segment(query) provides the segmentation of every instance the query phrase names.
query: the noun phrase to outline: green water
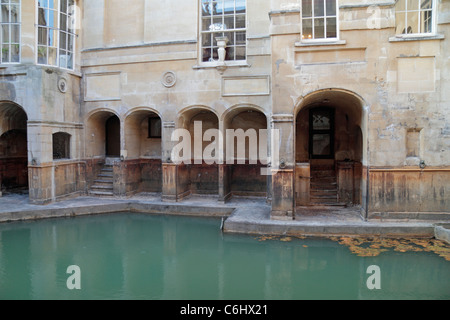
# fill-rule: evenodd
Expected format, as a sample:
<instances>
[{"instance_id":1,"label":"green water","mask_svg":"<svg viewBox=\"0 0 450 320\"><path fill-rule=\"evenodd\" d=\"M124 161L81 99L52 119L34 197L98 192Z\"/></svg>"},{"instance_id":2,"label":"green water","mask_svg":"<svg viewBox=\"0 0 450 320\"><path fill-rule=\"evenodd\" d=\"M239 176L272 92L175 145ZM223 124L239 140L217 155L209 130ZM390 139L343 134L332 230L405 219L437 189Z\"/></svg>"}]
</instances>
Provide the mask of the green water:
<instances>
[{"instance_id":1,"label":"green water","mask_svg":"<svg viewBox=\"0 0 450 320\"><path fill-rule=\"evenodd\" d=\"M359 257L350 253L348 248L328 239L296 239L290 242L274 241L261 241L255 236L227 235L220 232L220 220L184 217L145 215L128 213L101 216L0 225L0 299L110 299L219 300L364 299L450 299L450 262L431 252L385 252L376 257ZM69 290L66 284L70 276L66 269L73 264L79 266L81 290ZM366 283L371 274L367 274L367 268L372 265L380 266L380 289L369 290Z\"/></svg>"}]
</instances>

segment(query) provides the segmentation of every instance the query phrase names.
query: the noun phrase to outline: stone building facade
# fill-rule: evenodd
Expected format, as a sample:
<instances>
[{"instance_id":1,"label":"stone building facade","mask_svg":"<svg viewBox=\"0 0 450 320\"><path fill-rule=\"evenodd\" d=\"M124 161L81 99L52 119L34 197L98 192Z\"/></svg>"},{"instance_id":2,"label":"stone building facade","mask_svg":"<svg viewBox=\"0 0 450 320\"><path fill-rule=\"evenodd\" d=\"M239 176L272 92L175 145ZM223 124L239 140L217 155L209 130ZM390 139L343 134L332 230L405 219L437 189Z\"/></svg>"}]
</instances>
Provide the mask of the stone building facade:
<instances>
[{"instance_id":1,"label":"stone building facade","mask_svg":"<svg viewBox=\"0 0 450 320\"><path fill-rule=\"evenodd\" d=\"M0 67L0 167L3 192L25 187L32 203L43 204L69 197L89 194L123 196L144 192L159 192L163 201L180 201L192 194L216 196L218 202L224 202L235 196L265 197L272 207L272 219L291 220L306 206L360 205L363 218L387 217L402 219L450 215L450 67L449 62L450 0L372 0L363 2L351 0L205 0L166 1L146 0L2 0L2 53ZM208 129L216 129L226 137L227 130L268 130L266 140L268 161L251 161L252 142L246 144L246 151L239 161L227 162L225 150L214 151L214 164L203 161L175 162L172 153L179 140L172 139L178 128L205 137L198 150L205 151L213 139L206 139Z\"/></svg>"}]
</instances>

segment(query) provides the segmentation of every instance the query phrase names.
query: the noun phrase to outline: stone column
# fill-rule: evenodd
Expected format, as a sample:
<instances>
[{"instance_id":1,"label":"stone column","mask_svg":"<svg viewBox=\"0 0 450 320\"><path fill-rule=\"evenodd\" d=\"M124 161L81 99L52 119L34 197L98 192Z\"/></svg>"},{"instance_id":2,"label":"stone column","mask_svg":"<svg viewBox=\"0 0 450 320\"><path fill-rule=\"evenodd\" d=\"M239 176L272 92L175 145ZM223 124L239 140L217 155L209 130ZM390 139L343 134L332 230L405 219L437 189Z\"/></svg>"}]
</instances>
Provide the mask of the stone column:
<instances>
[{"instance_id":1,"label":"stone column","mask_svg":"<svg viewBox=\"0 0 450 320\"><path fill-rule=\"evenodd\" d=\"M224 203L231 198L232 194L231 193L231 178L232 168L230 165L224 164L219 164L218 168L219 172L218 176L219 184L219 197L218 201L221 203Z\"/></svg>"},{"instance_id":2,"label":"stone column","mask_svg":"<svg viewBox=\"0 0 450 320\"><path fill-rule=\"evenodd\" d=\"M225 141L224 137L226 132L225 124L223 120L219 120L219 131L222 133L219 137L218 146L219 144L218 153L218 188L219 196L218 201L223 204L229 200L232 196L231 190L232 166L225 163L225 157L226 159L224 143Z\"/></svg>"},{"instance_id":3,"label":"stone column","mask_svg":"<svg viewBox=\"0 0 450 320\"><path fill-rule=\"evenodd\" d=\"M337 165L337 170L338 192L339 202L348 204L352 204L354 201L353 197L354 191L354 175L353 177L354 169L354 162L339 161Z\"/></svg>"},{"instance_id":4,"label":"stone column","mask_svg":"<svg viewBox=\"0 0 450 320\"><path fill-rule=\"evenodd\" d=\"M189 165L173 163L172 156L172 151L176 142L171 141L172 134L175 129L175 122L164 122L162 128L162 200L169 202L176 202L182 199L186 196L190 194L189 175Z\"/></svg>"},{"instance_id":5,"label":"stone column","mask_svg":"<svg viewBox=\"0 0 450 320\"><path fill-rule=\"evenodd\" d=\"M175 129L175 122L171 121L167 122L162 122L162 146L161 144L162 151L162 200L170 202L176 202L177 198L176 186L177 176L176 164L172 163L171 155L174 144L171 140L172 133Z\"/></svg>"},{"instance_id":6,"label":"stone column","mask_svg":"<svg viewBox=\"0 0 450 320\"><path fill-rule=\"evenodd\" d=\"M274 220L291 220L295 219L295 208L294 204L295 200L294 193L294 167L295 163L294 150L294 126L293 115L289 114L276 114L272 116L271 130L272 140L272 150L271 154L272 160L272 205L271 218Z\"/></svg>"}]
</instances>

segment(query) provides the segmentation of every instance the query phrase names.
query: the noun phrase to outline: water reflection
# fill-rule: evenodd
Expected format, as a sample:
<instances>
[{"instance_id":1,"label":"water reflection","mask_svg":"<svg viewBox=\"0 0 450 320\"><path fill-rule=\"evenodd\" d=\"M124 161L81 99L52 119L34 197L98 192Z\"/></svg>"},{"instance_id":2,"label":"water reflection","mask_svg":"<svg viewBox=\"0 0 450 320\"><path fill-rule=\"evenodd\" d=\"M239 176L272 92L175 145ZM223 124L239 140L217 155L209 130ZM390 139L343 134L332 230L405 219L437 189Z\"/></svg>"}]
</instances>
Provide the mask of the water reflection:
<instances>
[{"instance_id":1,"label":"water reflection","mask_svg":"<svg viewBox=\"0 0 450 320\"><path fill-rule=\"evenodd\" d=\"M350 253L347 247L326 239L294 239L288 242L267 240L262 242L252 236L222 235L219 229L220 221L215 219L202 219L131 214L113 214L115 215L0 225L0 299L209 299L446 299L450 298L450 263L433 253L423 252L398 253L393 251L385 252L377 257L359 257ZM71 265L78 265L81 270L81 291L71 291L66 288L67 268ZM369 290L366 285L367 269L371 265L378 265L381 270L381 290Z\"/></svg>"}]
</instances>

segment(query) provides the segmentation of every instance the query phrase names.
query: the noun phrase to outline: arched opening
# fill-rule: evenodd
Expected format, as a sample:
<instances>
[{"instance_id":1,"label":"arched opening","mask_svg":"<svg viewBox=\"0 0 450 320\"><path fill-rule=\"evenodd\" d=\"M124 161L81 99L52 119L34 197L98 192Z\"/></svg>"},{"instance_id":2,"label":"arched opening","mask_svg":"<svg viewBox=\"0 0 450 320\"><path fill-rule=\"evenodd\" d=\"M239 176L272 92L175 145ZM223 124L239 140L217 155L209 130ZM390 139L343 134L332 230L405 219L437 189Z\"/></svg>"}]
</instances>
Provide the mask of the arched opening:
<instances>
[{"instance_id":1,"label":"arched opening","mask_svg":"<svg viewBox=\"0 0 450 320\"><path fill-rule=\"evenodd\" d=\"M236 109L228 113L224 118L225 138L225 156L226 162L230 167L229 175L230 177L229 187L232 195L243 196L267 197L267 175L263 174L263 169L267 167L267 152L268 148L267 133L267 118L263 113L255 108L249 106Z\"/></svg>"},{"instance_id":2,"label":"arched opening","mask_svg":"<svg viewBox=\"0 0 450 320\"><path fill-rule=\"evenodd\" d=\"M121 191L118 186L122 185L115 182L114 175L114 171L120 171L116 164L121 151L120 144L120 121L117 115L112 110L98 110L89 116L86 122L85 140L86 152L86 181L89 188L89 194L96 196L112 196Z\"/></svg>"},{"instance_id":3,"label":"arched opening","mask_svg":"<svg viewBox=\"0 0 450 320\"><path fill-rule=\"evenodd\" d=\"M52 138L53 152L53 159L55 160L70 159L70 141L71 135L67 133L62 132L58 132L58 133L53 134Z\"/></svg>"},{"instance_id":4,"label":"arched opening","mask_svg":"<svg viewBox=\"0 0 450 320\"><path fill-rule=\"evenodd\" d=\"M316 92L304 97L297 109L295 147L296 162L295 183L296 205L331 206L361 205L363 182L362 176L364 153L364 140L362 128L365 124L363 108L364 104L361 98L347 91L330 89Z\"/></svg>"},{"instance_id":5,"label":"arched opening","mask_svg":"<svg viewBox=\"0 0 450 320\"><path fill-rule=\"evenodd\" d=\"M105 129L105 137L106 157L120 157L120 120L115 114L106 120Z\"/></svg>"},{"instance_id":6,"label":"arched opening","mask_svg":"<svg viewBox=\"0 0 450 320\"><path fill-rule=\"evenodd\" d=\"M191 138L191 164L184 167L188 170L179 170L180 176L184 181L188 177L190 193L200 195L218 195L219 182L218 167L217 159L218 155L217 148L208 148L216 142L214 138L218 135L213 135L209 141L204 133L218 133L219 127L219 121L217 115L207 108L201 107L189 109L182 113L179 119L178 127L188 130ZM212 152L207 155L208 150Z\"/></svg>"},{"instance_id":7,"label":"arched opening","mask_svg":"<svg viewBox=\"0 0 450 320\"><path fill-rule=\"evenodd\" d=\"M162 190L162 122L160 116L154 111L144 109L131 112L126 118L124 124L126 157L124 169L127 171L124 175L126 179L126 184L135 191L144 192L153 192L160 193Z\"/></svg>"},{"instance_id":8,"label":"arched opening","mask_svg":"<svg viewBox=\"0 0 450 320\"><path fill-rule=\"evenodd\" d=\"M96 112L89 116L86 127L86 154L87 158L95 158L116 157L120 157L120 121L117 115L111 111L102 110Z\"/></svg>"},{"instance_id":9,"label":"arched opening","mask_svg":"<svg viewBox=\"0 0 450 320\"><path fill-rule=\"evenodd\" d=\"M28 166L27 143L27 116L24 110L20 107L12 103L5 102L0 104L0 179L2 192L28 192Z\"/></svg>"}]
</instances>

